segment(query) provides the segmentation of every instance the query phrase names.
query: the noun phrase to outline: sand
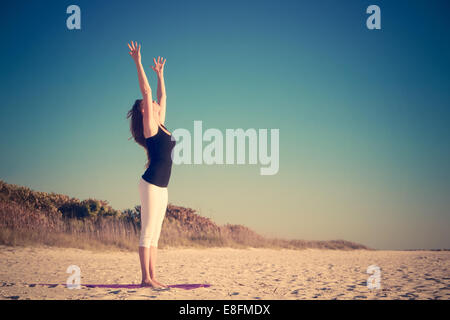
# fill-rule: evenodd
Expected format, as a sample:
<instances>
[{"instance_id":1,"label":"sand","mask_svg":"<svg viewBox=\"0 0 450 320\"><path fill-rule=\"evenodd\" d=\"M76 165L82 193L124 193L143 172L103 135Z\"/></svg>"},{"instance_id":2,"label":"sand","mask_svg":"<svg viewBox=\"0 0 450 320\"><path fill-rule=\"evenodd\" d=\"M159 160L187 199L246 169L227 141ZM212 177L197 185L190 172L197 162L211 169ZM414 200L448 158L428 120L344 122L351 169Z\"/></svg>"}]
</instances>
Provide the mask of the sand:
<instances>
[{"instance_id":1,"label":"sand","mask_svg":"<svg viewBox=\"0 0 450 320\"><path fill-rule=\"evenodd\" d=\"M364 250L348 251L320 250L313 249L297 250L213 248L209 249L177 248L159 249L157 268L158 280L169 285L194 284L209 284L210 286L193 289L173 288L167 291L156 291L149 288L94 288L68 289L65 284L69 275L66 271L69 265L78 265L81 271L81 284L138 284L140 280L140 270L137 252L109 251L100 252L68 248L40 247L12 247L0 246L0 299L198 299L264 299L450 299L450 251L368 251ZM367 288L367 267L374 264L380 268L380 289ZM60 284L52 286L38 284Z\"/></svg>"}]
</instances>

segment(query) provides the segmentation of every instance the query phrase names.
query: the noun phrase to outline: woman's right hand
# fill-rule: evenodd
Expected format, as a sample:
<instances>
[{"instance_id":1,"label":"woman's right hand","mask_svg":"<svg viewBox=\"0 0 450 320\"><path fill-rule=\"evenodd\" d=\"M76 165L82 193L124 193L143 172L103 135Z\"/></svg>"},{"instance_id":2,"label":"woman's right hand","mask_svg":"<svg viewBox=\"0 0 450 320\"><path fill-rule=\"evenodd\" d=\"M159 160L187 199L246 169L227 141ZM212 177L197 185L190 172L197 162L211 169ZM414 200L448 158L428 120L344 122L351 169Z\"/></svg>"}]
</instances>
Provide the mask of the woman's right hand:
<instances>
[{"instance_id":1,"label":"woman's right hand","mask_svg":"<svg viewBox=\"0 0 450 320\"><path fill-rule=\"evenodd\" d=\"M157 61L155 58L153 60L155 64L155 66L151 66L151 67L155 72L158 76L162 76L164 72L164 67L166 60L159 56Z\"/></svg>"},{"instance_id":2,"label":"woman's right hand","mask_svg":"<svg viewBox=\"0 0 450 320\"><path fill-rule=\"evenodd\" d=\"M138 46L137 42L135 42L131 41L131 47L129 43L128 46L130 50L130 52L129 53L135 62L141 62L141 56L140 51L141 45Z\"/></svg>"}]
</instances>

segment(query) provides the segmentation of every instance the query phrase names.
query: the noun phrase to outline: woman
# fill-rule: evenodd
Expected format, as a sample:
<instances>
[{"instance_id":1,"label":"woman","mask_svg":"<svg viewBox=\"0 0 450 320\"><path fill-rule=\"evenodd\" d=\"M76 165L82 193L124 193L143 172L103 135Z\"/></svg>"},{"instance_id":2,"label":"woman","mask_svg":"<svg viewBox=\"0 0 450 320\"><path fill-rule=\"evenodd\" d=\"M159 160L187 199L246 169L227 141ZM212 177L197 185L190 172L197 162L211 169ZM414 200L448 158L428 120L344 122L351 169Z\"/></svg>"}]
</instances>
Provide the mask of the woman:
<instances>
[{"instance_id":1,"label":"woman","mask_svg":"<svg viewBox=\"0 0 450 320\"><path fill-rule=\"evenodd\" d=\"M164 125L166 112L166 96L164 80L164 67L166 60L159 57L157 61L153 59L155 64L152 68L158 76L157 102L152 100L152 92L141 62L140 47L136 42L128 44L130 54L136 65L141 93L143 98L137 100L127 115L127 119L131 117L130 128L132 135L137 143L146 149L148 161L146 165L146 170L139 180L139 189L141 205L141 230L139 248L139 253L142 276L141 285L156 288L168 288L168 286L156 280L155 268L158 242L168 202L168 192L167 187L170 177L172 164L171 153L175 145L171 134Z\"/></svg>"}]
</instances>

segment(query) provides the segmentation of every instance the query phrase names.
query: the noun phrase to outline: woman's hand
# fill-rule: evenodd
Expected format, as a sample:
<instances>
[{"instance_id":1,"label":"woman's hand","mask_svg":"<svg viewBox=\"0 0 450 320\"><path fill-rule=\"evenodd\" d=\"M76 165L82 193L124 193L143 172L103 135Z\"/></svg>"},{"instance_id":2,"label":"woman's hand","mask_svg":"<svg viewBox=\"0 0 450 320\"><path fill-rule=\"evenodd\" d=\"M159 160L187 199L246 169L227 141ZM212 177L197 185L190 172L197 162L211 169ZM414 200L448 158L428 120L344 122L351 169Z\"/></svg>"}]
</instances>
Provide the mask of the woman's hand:
<instances>
[{"instance_id":1,"label":"woman's hand","mask_svg":"<svg viewBox=\"0 0 450 320\"><path fill-rule=\"evenodd\" d=\"M130 52L129 53L135 62L141 62L141 56L140 51L141 45L138 46L137 42L135 42L131 41L131 47L129 43L128 46L130 50Z\"/></svg>"},{"instance_id":2,"label":"woman's hand","mask_svg":"<svg viewBox=\"0 0 450 320\"><path fill-rule=\"evenodd\" d=\"M158 76L162 76L164 72L164 67L166 60L161 57L158 56L158 60L156 61L155 57L154 60L153 58L155 66L151 66L151 68L155 71Z\"/></svg>"}]
</instances>

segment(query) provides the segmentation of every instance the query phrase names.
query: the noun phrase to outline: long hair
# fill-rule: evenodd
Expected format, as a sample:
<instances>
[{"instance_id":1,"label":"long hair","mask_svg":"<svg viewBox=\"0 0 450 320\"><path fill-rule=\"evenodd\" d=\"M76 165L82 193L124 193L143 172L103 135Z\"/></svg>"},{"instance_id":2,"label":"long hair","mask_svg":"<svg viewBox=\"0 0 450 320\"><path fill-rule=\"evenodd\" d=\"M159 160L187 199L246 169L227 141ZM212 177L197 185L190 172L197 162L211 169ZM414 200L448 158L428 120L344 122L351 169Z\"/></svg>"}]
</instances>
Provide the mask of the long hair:
<instances>
[{"instance_id":1,"label":"long hair","mask_svg":"<svg viewBox=\"0 0 450 320\"><path fill-rule=\"evenodd\" d=\"M130 118L130 129L132 136L128 140L134 137L135 142L142 146L146 151L148 160L145 166L147 169L151 161L149 152L146 145L145 138L143 132L143 118L140 105L141 105L142 99L137 99L130 110L128 111L127 115L127 119Z\"/></svg>"}]
</instances>

